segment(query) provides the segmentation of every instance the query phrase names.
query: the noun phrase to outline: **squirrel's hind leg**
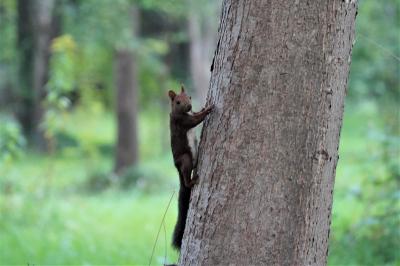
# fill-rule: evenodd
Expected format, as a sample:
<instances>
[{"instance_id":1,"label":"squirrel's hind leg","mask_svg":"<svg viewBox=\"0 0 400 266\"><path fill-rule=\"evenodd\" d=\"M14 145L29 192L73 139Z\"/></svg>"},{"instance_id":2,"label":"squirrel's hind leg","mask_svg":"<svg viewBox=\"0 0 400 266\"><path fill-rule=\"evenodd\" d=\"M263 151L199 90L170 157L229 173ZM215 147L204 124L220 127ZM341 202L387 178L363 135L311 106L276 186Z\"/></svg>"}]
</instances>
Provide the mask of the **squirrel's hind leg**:
<instances>
[{"instance_id":1,"label":"squirrel's hind leg","mask_svg":"<svg viewBox=\"0 0 400 266\"><path fill-rule=\"evenodd\" d=\"M180 168L179 170L184 182L184 185L189 188L190 188L195 184L197 180L195 178L191 178L191 174L193 169L193 164L191 156L188 154L184 154L181 158Z\"/></svg>"}]
</instances>

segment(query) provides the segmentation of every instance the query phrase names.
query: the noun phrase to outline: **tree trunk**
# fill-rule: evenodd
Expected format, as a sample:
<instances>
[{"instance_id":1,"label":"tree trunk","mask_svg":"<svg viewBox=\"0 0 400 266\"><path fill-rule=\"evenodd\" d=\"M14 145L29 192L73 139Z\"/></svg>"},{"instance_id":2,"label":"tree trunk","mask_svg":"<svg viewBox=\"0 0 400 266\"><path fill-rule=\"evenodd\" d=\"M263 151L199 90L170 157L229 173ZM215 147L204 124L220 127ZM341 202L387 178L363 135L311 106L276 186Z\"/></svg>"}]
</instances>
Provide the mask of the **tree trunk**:
<instances>
[{"instance_id":1,"label":"tree trunk","mask_svg":"<svg viewBox=\"0 0 400 266\"><path fill-rule=\"evenodd\" d=\"M137 85L135 69L135 64L132 53L129 51L120 51L122 50L116 52L115 58L116 62L116 71L117 105L118 136L117 141L116 160L115 171L118 173L125 168L130 166L136 163L138 155L137 132L137 119L136 115L137 111Z\"/></svg>"},{"instance_id":2,"label":"tree trunk","mask_svg":"<svg viewBox=\"0 0 400 266\"><path fill-rule=\"evenodd\" d=\"M225 0L219 30L219 45L216 52L208 97L208 102L215 105L214 110L205 122L199 152L199 184L194 188L180 258L180 265L322 265L326 263L331 216L332 196L336 165L338 160L338 147L353 39L356 8L356 1L330 0L326 1L254 0L239 1Z\"/></svg>"},{"instance_id":3,"label":"tree trunk","mask_svg":"<svg viewBox=\"0 0 400 266\"><path fill-rule=\"evenodd\" d=\"M49 76L49 60L51 52L50 49L52 39L58 34L57 18L54 13L55 9L55 0L50 0L32 1L18 0L18 44L20 51L19 76L21 91L21 108L19 116L26 133L33 139L36 146L42 149L46 149L48 145L44 136L44 132L40 125L44 113L42 102L46 95L45 85L47 84Z\"/></svg>"},{"instance_id":4,"label":"tree trunk","mask_svg":"<svg viewBox=\"0 0 400 266\"><path fill-rule=\"evenodd\" d=\"M133 52L127 48L125 49L117 49L115 56L115 84L117 91L117 100L116 104L117 112L117 122L118 126L115 168L115 172L119 173L127 167L134 165L138 161L137 120L137 90L138 86L136 68L136 59ZM138 17L138 12L136 8L132 8L132 17L133 23L132 28L133 36L136 36Z\"/></svg>"},{"instance_id":5,"label":"tree trunk","mask_svg":"<svg viewBox=\"0 0 400 266\"><path fill-rule=\"evenodd\" d=\"M25 134L30 135L33 127L33 120L31 117L33 107L32 100L33 90L32 92L31 86L33 78L33 71L32 73L33 65L34 47L33 8L33 3L29 0L18 0L17 5L18 16L17 17L17 28L18 32L17 34L18 60L18 93L19 103L17 111L18 117L25 133Z\"/></svg>"}]
</instances>

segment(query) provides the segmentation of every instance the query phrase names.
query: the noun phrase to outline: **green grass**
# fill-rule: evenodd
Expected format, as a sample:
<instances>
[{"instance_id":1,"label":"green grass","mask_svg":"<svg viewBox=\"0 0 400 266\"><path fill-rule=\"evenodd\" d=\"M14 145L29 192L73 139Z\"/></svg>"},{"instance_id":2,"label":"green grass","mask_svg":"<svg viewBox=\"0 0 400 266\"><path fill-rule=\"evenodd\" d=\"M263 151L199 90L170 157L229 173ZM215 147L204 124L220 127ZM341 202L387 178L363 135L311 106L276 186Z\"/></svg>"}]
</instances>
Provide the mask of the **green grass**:
<instances>
[{"instance_id":1,"label":"green grass","mask_svg":"<svg viewBox=\"0 0 400 266\"><path fill-rule=\"evenodd\" d=\"M87 113L80 109L63 118L60 129L67 137L79 141L69 142L51 156L47 156L29 151L21 158L1 170L0 177L0 264L76 264L94 265L103 264L119 264L142 265L148 264L159 227L171 194L178 185L178 181L171 157L166 147L166 132L161 117L147 113L141 115L139 123L140 153L142 159L140 163L141 173L135 187L124 190L119 189L114 185L104 190L95 191L87 190L88 179L94 178L107 178L113 166L113 156L112 145L115 137L113 116L107 113ZM394 247L390 242L365 238L361 234L366 227L361 226L366 213L371 206L359 196L375 187L370 181L371 176L387 176L387 169L382 161L371 159L378 150L381 144L379 140L369 138L371 129L380 128L382 124L375 106L366 104L356 109L346 110L340 145L340 159L337 170L334 199L329 265L400 265L383 251L388 250L393 253ZM171 249L170 243L173 226L176 218L176 196L172 202L165 220L166 234L161 230L152 264L159 265L163 263L166 249L168 263L177 262L177 253Z\"/></svg>"},{"instance_id":2,"label":"green grass","mask_svg":"<svg viewBox=\"0 0 400 266\"><path fill-rule=\"evenodd\" d=\"M0 196L0 264L85 264L89 265L102 264L122 264L139 265L148 264L155 239L170 197L177 186L177 179L174 175L171 166L165 166L170 161L162 158L156 162L149 161L144 165L157 171L164 166L168 174L162 177L172 182L162 182L156 189L157 193L150 195L138 189L122 191L113 186L104 191L94 192L84 190L85 181L94 169L85 165L85 159L61 155L50 158L31 153L27 157L33 160L20 160L6 177L1 178L3 190ZM167 236L161 231L152 263L160 265L164 260L165 248L168 252L167 262L176 261L177 255L170 247L171 234L176 217L176 196L168 211L165 222ZM103 159L98 162L104 170L109 172L112 167L110 159L99 157ZM138 180L142 183L147 180Z\"/></svg>"},{"instance_id":3,"label":"green grass","mask_svg":"<svg viewBox=\"0 0 400 266\"><path fill-rule=\"evenodd\" d=\"M163 213L167 206L169 195L163 194L150 197L134 193L119 194L114 192L110 192L101 195L93 196L66 195L60 196L53 193L47 193L43 195L28 195L24 197L17 194L2 200L1 234L0 238L2 245L0 261L7 264L34 264L38 265L49 264L128 264L139 265L148 264L159 227L161 223ZM170 247L170 236L172 231L176 213L175 202L170 208L165 221L167 242L165 242L164 230L161 232L154 255L153 264L159 264L164 262L164 251L168 250L167 260L171 262L176 260L176 254Z\"/></svg>"},{"instance_id":4,"label":"green grass","mask_svg":"<svg viewBox=\"0 0 400 266\"><path fill-rule=\"evenodd\" d=\"M148 264L160 225L170 197L177 186L178 181L170 155L151 157L158 152L151 149L151 141L157 145L160 140L151 140L149 133L154 133L158 128L141 127L139 134L140 142L146 145L140 149L143 160L140 165L146 175L139 178L136 189L120 190L114 185L104 191L87 191L85 187L88 179L100 172L99 178L107 178L113 167L113 152L100 147L110 145L114 139L114 119L110 114L98 112L87 115L86 110L77 110L71 114L60 118L59 128L69 139L78 140L64 145L62 150L48 156L30 151L17 161L0 170L0 265L7 264L84 264L88 265L109 264L122 264L139 265ZM163 264L167 250L166 261L170 263L177 261L177 253L170 246L172 232L177 213L176 195L169 209L165 221L166 232L161 231L151 264ZM154 124L158 120L151 114L144 114L139 124ZM148 183L156 183L148 189ZM146 191L152 192L151 196Z\"/></svg>"}]
</instances>

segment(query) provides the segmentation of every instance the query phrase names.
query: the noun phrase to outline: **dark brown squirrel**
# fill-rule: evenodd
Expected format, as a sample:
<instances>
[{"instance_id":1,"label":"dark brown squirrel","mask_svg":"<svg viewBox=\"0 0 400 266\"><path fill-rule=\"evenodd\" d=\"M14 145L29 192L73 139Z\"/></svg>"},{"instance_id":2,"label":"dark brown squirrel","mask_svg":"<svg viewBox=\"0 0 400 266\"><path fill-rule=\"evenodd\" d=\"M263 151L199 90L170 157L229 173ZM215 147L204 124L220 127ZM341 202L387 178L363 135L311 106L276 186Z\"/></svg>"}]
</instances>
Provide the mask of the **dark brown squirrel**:
<instances>
[{"instance_id":1,"label":"dark brown squirrel","mask_svg":"<svg viewBox=\"0 0 400 266\"><path fill-rule=\"evenodd\" d=\"M196 168L197 166L197 145L193 128L200 124L211 111L213 106L203 108L200 112L192 113L191 97L186 94L183 85L182 85L180 94L176 94L174 91L170 90L168 94L171 101L170 126L171 140L171 147L175 166L179 172L180 186L178 200L178 218L174 230L172 244L175 248L180 250L185 227L190 198L191 190L192 186L197 183L198 177Z\"/></svg>"}]
</instances>

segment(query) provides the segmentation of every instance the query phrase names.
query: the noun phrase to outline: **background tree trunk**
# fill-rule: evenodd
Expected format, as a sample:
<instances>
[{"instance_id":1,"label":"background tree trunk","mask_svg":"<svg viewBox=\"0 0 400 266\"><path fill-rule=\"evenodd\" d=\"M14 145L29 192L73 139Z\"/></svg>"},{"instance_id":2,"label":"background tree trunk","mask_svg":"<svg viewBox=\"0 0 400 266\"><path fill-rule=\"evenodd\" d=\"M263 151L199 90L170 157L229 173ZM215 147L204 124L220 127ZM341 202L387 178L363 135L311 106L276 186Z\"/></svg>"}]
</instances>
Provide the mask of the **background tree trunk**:
<instances>
[{"instance_id":1,"label":"background tree trunk","mask_svg":"<svg viewBox=\"0 0 400 266\"><path fill-rule=\"evenodd\" d=\"M215 2L189 0L188 30L190 42L190 73L195 91L196 91L196 96L200 106L204 105L206 99L210 76L210 68L213 50L215 46L216 32L216 15L218 8Z\"/></svg>"},{"instance_id":2,"label":"background tree trunk","mask_svg":"<svg viewBox=\"0 0 400 266\"><path fill-rule=\"evenodd\" d=\"M137 120L137 96L138 86L136 64L136 59L132 49L125 48L123 49L117 49L115 56L115 84L117 91L117 100L116 104L117 112L117 144L116 151L115 172L120 173L125 168L133 165L138 161ZM132 19L132 34L134 38L137 34L138 24L139 21L138 16L139 14L137 8L132 7L131 13Z\"/></svg>"},{"instance_id":3,"label":"background tree trunk","mask_svg":"<svg viewBox=\"0 0 400 266\"><path fill-rule=\"evenodd\" d=\"M354 31L356 1L331 0L318 2L281 0L266 1L260 0L243 1L225 0L219 30L219 47L216 52L208 102L215 104L215 109L205 123L200 144L199 170L200 182L194 189L180 259L180 265L216 265L220 264L251 265L322 265L326 263L331 215L332 195L336 165L338 160L338 146Z\"/></svg>"},{"instance_id":4,"label":"background tree trunk","mask_svg":"<svg viewBox=\"0 0 400 266\"><path fill-rule=\"evenodd\" d=\"M31 117L33 107L32 100L33 90L32 92L31 86L33 78L33 71L32 73L33 65L34 46L33 7L33 2L29 0L18 0L17 5L18 16L17 17L17 28L18 32L17 37L17 44L19 53L18 72L18 88L19 86L18 95L19 100L18 111L18 116L25 133L29 134L33 127L33 120Z\"/></svg>"},{"instance_id":5,"label":"background tree trunk","mask_svg":"<svg viewBox=\"0 0 400 266\"><path fill-rule=\"evenodd\" d=\"M37 147L43 149L47 149L47 142L44 136L44 132L40 127L44 113L42 102L46 95L45 85L47 84L49 76L49 61L51 52L50 49L52 39L59 33L59 25L55 11L55 0L50 0L34 1L18 0L18 44L20 53L19 57L19 79L21 106L19 116L23 127L25 131L33 140Z\"/></svg>"}]
</instances>

